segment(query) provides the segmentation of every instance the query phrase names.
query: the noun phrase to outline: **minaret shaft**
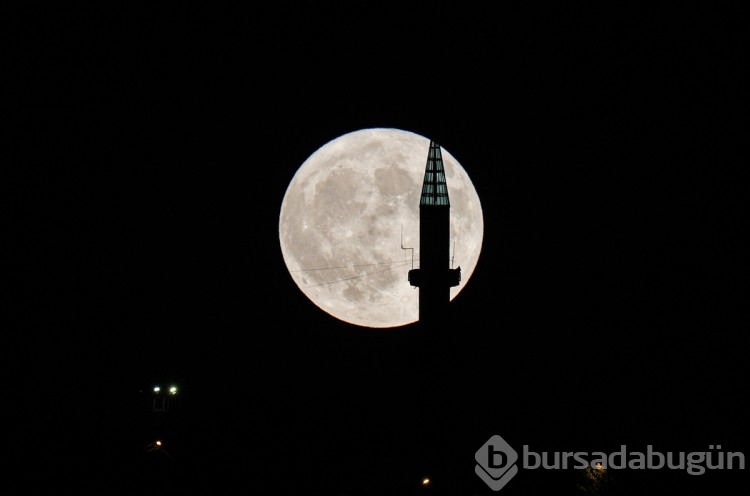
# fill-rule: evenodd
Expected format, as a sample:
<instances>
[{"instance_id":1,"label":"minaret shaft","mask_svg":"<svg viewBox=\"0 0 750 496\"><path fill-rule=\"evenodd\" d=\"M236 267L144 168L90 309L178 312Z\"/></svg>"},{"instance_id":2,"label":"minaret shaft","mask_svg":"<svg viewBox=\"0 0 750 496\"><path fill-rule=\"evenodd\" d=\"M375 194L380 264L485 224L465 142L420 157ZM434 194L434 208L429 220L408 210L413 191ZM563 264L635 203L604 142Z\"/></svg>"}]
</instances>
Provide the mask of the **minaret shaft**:
<instances>
[{"instance_id":1,"label":"minaret shaft","mask_svg":"<svg viewBox=\"0 0 750 496\"><path fill-rule=\"evenodd\" d=\"M420 203L420 225L419 262L420 268L409 271L409 283L419 288L419 321L430 325L443 323L447 316L450 299L450 288L460 283L460 269L450 269L450 205L440 146L431 140L425 172Z\"/></svg>"}]
</instances>

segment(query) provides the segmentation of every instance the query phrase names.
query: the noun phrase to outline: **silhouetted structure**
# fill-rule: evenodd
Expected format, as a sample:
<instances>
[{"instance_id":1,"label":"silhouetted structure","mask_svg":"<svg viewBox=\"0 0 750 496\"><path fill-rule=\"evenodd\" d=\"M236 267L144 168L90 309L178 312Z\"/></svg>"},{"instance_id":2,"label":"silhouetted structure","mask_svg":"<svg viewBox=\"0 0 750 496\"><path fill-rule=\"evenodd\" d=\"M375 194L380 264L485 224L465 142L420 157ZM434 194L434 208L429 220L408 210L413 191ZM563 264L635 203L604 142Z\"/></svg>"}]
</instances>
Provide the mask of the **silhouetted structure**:
<instances>
[{"instance_id":1,"label":"silhouetted structure","mask_svg":"<svg viewBox=\"0 0 750 496\"><path fill-rule=\"evenodd\" d=\"M411 285L419 288L419 323L431 325L441 323L449 316L448 311L450 300L450 288L458 285L460 281L460 267L454 270L450 266L450 204L440 145L431 140L426 166L420 202L420 255L420 268L409 270L408 279Z\"/></svg>"}]
</instances>

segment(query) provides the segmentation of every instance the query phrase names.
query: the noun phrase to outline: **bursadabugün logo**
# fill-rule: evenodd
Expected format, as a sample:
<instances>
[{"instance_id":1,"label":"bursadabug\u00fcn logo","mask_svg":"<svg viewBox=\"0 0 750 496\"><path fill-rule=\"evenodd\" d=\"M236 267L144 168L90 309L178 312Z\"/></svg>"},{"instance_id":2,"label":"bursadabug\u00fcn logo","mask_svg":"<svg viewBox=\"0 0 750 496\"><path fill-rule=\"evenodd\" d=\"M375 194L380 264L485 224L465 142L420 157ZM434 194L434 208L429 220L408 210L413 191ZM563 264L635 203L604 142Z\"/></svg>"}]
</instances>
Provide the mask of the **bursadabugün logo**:
<instances>
[{"instance_id":1,"label":"bursadabug\u00fcn logo","mask_svg":"<svg viewBox=\"0 0 750 496\"><path fill-rule=\"evenodd\" d=\"M745 458L742 452L721 452L721 445L710 445L708 451L678 452L661 452L654 450L652 445L648 445L645 451L629 451L625 445L620 446L620 450L612 453L596 452L539 452L530 451L528 445L524 445L522 450L521 464L524 469L569 469L567 468L605 470L609 468L618 469L684 469L691 475L702 475L706 470L723 469L745 469ZM475 472L493 491L500 491L519 471L516 463L519 459L518 453L499 435L493 435L475 454Z\"/></svg>"}]
</instances>

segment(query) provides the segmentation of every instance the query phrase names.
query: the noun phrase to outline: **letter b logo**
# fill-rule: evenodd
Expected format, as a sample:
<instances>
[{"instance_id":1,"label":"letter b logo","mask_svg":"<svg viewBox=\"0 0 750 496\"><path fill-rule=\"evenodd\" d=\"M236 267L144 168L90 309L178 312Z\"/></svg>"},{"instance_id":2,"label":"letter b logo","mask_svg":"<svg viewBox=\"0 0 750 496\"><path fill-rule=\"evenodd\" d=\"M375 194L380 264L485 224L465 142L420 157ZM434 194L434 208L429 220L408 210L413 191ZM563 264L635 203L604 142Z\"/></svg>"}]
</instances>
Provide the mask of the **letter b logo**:
<instances>
[{"instance_id":1,"label":"letter b logo","mask_svg":"<svg viewBox=\"0 0 750 496\"><path fill-rule=\"evenodd\" d=\"M518 454L503 438L498 435L493 435L475 454L475 459L477 463L475 471L480 478L494 491L499 491L511 478L517 474L518 468L515 464L518 458Z\"/></svg>"},{"instance_id":2,"label":"letter b logo","mask_svg":"<svg viewBox=\"0 0 750 496\"><path fill-rule=\"evenodd\" d=\"M487 444L488 468L496 469L500 469L504 467L507 463L507 456L505 452L501 451L496 451L495 446L491 444Z\"/></svg>"}]
</instances>

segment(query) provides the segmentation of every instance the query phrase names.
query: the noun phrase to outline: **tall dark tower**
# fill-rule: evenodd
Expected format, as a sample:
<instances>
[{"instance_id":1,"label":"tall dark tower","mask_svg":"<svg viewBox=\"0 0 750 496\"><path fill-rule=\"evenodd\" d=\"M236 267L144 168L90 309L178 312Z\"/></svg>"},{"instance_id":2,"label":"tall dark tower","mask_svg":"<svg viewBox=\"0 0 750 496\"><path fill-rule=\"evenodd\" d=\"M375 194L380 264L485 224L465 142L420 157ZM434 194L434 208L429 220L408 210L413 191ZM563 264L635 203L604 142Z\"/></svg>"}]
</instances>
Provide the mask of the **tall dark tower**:
<instances>
[{"instance_id":1,"label":"tall dark tower","mask_svg":"<svg viewBox=\"0 0 750 496\"><path fill-rule=\"evenodd\" d=\"M450 204L440 145L431 140L426 166L420 202L420 241L419 252L420 268L409 270L408 279L411 285L419 288L419 322L430 326L444 322L449 315L448 308L450 301L450 288L458 285L460 281L460 267L454 270L450 266Z\"/></svg>"}]
</instances>

